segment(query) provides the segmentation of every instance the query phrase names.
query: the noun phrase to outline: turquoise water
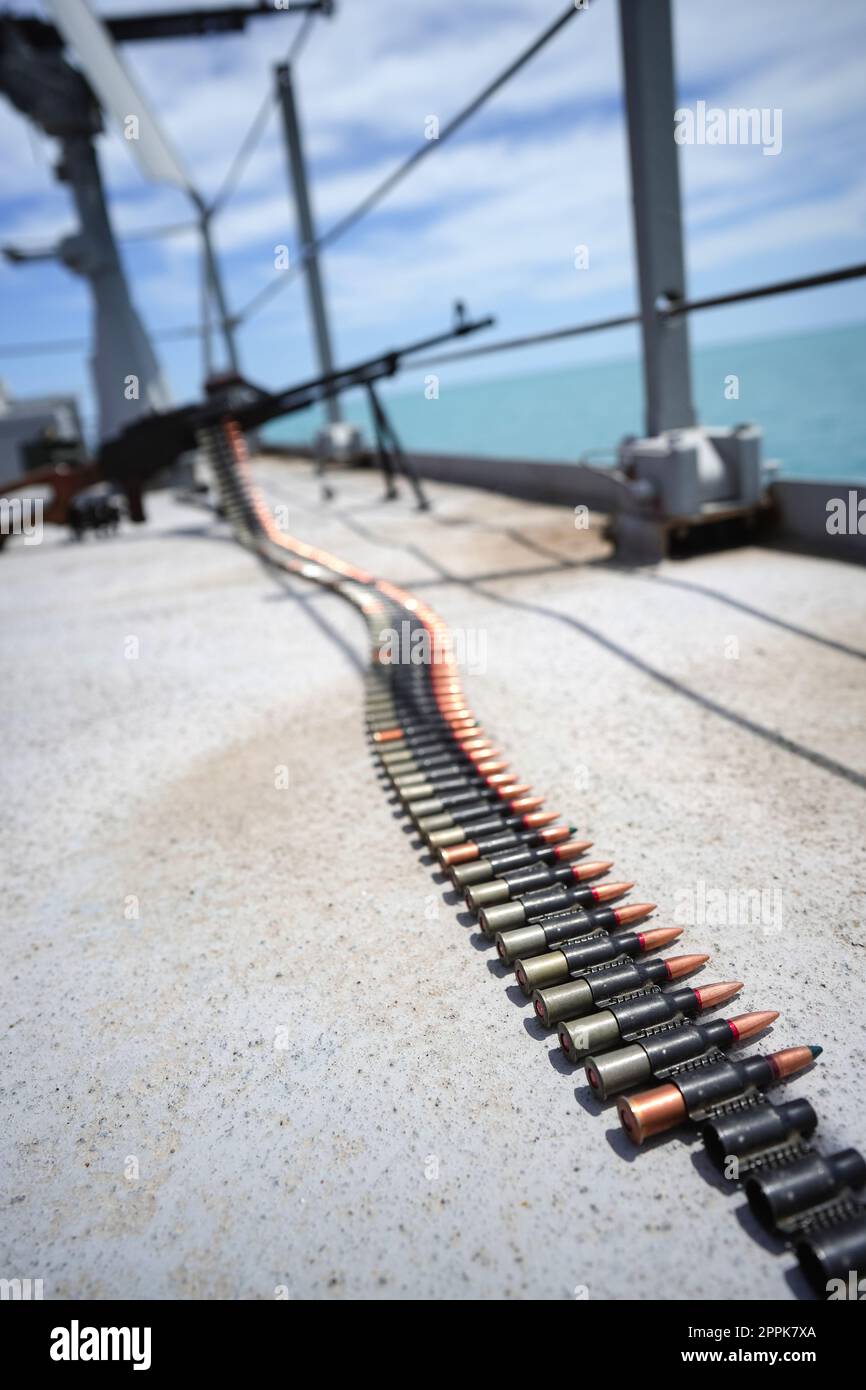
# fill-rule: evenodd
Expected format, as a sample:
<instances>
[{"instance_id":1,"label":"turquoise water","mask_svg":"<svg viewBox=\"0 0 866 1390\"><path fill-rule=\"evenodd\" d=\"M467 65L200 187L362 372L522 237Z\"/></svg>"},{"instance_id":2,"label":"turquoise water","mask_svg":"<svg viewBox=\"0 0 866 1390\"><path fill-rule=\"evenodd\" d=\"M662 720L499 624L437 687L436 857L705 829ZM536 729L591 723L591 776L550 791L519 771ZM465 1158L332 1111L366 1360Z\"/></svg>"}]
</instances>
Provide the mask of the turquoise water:
<instances>
[{"instance_id":1,"label":"turquoise water","mask_svg":"<svg viewBox=\"0 0 866 1390\"><path fill-rule=\"evenodd\" d=\"M387 394L388 409L405 446L422 451L560 460L574 459L589 450L610 451L624 434L642 432L642 386L638 359L622 359L460 383L449 381L450 366L405 372ZM693 356L694 389L701 422L722 426L752 420L764 428L766 457L779 459L783 475L866 480L866 324L777 338L694 348ZM276 423L266 433L278 442L308 442L321 422L318 411L308 411ZM356 391L344 399L345 415L371 432L364 398ZM425 376L439 373L439 399L425 398ZM731 375L738 378L739 399L725 399L726 384Z\"/></svg>"}]
</instances>

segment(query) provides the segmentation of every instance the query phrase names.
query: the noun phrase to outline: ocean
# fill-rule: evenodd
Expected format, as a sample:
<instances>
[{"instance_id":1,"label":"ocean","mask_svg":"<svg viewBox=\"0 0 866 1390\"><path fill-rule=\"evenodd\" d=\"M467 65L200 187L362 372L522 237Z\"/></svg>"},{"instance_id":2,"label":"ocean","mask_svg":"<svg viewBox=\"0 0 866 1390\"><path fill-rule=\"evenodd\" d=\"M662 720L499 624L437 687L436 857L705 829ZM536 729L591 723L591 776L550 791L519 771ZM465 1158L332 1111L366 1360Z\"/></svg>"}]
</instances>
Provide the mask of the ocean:
<instances>
[{"instance_id":1,"label":"ocean","mask_svg":"<svg viewBox=\"0 0 866 1390\"><path fill-rule=\"evenodd\" d=\"M642 385L639 359L625 358L529 373L450 383L448 377L456 366L407 370L383 395L404 446L419 451L564 461L589 453L592 461L604 464L623 435L642 433ZM764 427L765 458L779 460L781 475L866 481L866 328L865 324L765 339L693 348L693 385L701 422L729 426L749 420ZM310 442L324 417L317 408L274 423L264 434L276 443ZM344 414L371 435L365 399L357 390L344 398ZM425 396L425 379L435 372L439 375L438 399Z\"/></svg>"}]
</instances>

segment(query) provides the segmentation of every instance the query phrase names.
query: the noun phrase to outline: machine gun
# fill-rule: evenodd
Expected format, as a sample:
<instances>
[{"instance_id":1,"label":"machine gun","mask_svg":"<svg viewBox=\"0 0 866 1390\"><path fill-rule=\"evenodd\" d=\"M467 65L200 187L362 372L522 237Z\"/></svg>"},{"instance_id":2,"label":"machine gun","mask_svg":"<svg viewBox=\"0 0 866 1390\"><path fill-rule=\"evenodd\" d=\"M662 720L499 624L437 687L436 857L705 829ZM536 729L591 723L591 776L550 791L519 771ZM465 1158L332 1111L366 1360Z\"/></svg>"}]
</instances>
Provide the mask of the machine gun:
<instances>
[{"instance_id":1,"label":"machine gun","mask_svg":"<svg viewBox=\"0 0 866 1390\"><path fill-rule=\"evenodd\" d=\"M52 489L52 496L44 508L42 520L63 525L70 521L70 505L78 494L98 484L107 484L125 494L130 520L144 522L143 492L148 481L187 452L197 448L200 434L221 423L232 420L247 432L269 421L306 408L348 388L362 386L368 393L380 461L386 478L388 496L394 496L395 471L399 468L412 484L420 508L427 505L417 474L403 449L376 390L376 383L396 375L407 357L493 325L492 317L470 321L459 312L452 329L273 393L237 377L214 378L208 383L206 398L201 402L139 417L101 445L95 456L79 467L61 462L0 484L0 498L16 492Z\"/></svg>"}]
</instances>

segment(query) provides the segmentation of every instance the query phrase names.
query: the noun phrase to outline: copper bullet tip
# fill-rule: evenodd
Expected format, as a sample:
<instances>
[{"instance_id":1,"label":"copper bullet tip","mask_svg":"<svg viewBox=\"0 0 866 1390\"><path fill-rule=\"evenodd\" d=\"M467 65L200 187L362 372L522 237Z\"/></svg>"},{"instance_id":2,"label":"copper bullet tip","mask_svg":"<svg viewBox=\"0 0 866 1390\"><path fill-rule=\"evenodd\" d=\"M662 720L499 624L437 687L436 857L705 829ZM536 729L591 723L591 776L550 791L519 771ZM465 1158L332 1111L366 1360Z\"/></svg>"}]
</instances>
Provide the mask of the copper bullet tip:
<instances>
[{"instance_id":1,"label":"copper bullet tip","mask_svg":"<svg viewBox=\"0 0 866 1390\"><path fill-rule=\"evenodd\" d=\"M596 903L603 903L624 895L634 886L633 883L622 882L604 884L598 887L593 890Z\"/></svg>"},{"instance_id":2,"label":"copper bullet tip","mask_svg":"<svg viewBox=\"0 0 866 1390\"><path fill-rule=\"evenodd\" d=\"M743 988L743 982L733 981L716 983L700 987L695 989L701 1009L706 1010L727 1002L734 997Z\"/></svg>"},{"instance_id":3,"label":"copper bullet tip","mask_svg":"<svg viewBox=\"0 0 866 1390\"><path fill-rule=\"evenodd\" d=\"M683 931L682 927L672 927L670 928L655 928L639 934L643 950L649 951L665 947L680 937Z\"/></svg>"},{"instance_id":4,"label":"copper bullet tip","mask_svg":"<svg viewBox=\"0 0 866 1390\"><path fill-rule=\"evenodd\" d=\"M579 881L590 878L601 876L608 872L613 865L613 861L592 861L587 863L575 866L572 871L574 877Z\"/></svg>"},{"instance_id":5,"label":"copper bullet tip","mask_svg":"<svg viewBox=\"0 0 866 1390\"><path fill-rule=\"evenodd\" d=\"M768 1055L767 1059L773 1068L777 1078L782 1079L795 1074L811 1064L823 1050L819 1045L806 1045L790 1047Z\"/></svg>"},{"instance_id":6,"label":"copper bullet tip","mask_svg":"<svg viewBox=\"0 0 866 1390\"><path fill-rule=\"evenodd\" d=\"M557 859L567 861L584 853L591 847L593 842L586 840L571 840L559 846L557 850Z\"/></svg>"},{"instance_id":7,"label":"copper bullet tip","mask_svg":"<svg viewBox=\"0 0 866 1390\"><path fill-rule=\"evenodd\" d=\"M769 1027L779 1016L779 1011L752 1011L733 1017L727 1021L737 1041L751 1037Z\"/></svg>"},{"instance_id":8,"label":"copper bullet tip","mask_svg":"<svg viewBox=\"0 0 866 1390\"><path fill-rule=\"evenodd\" d=\"M690 954L671 958L665 963L669 980L678 979L700 969L709 959L709 954Z\"/></svg>"},{"instance_id":9,"label":"copper bullet tip","mask_svg":"<svg viewBox=\"0 0 866 1390\"><path fill-rule=\"evenodd\" d=\"M373 734L373 742L381 744L397 740L403 738L403 731L401 727L391 728L392 729L377 732Z\"/></svg>"},{"instance_id":10,"label":"copper bullet tip","mask_svg":"<svg viewBox=\"0 0 866 1390\"><path fill-rule=\"evenodd\" d=\"M638 921L652 913L656 907L656 903L642 903L629 905L614 910L619 927L624 927Z\"/></svg>"}]
</instances>

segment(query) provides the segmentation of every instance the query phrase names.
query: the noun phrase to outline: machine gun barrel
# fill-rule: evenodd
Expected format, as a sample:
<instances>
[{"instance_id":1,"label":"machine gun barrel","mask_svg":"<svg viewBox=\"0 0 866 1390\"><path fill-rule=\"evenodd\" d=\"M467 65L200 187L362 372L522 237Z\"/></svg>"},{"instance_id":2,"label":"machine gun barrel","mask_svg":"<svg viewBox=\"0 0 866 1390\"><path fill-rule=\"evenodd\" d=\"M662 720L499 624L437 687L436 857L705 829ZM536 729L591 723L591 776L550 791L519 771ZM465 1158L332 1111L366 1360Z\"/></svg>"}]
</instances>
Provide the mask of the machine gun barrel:
<instances>
[{"instance_id":1,"label":"machine gun barrel","mask_svg":"<svg viewBox=\"0 0 866 1390\"><path fill-rule=\"evenodd\" d=\"M70 503L76 494L100 482L109 481L126 493L131 521L144 521L142 495L145 484L154 475L173 464L180 455L197 447L199 432L231 418L247 431L278 417L303 409L335 393L356 386L367 386L396 374L405 358L493 325L492 316L476 320L463 319L462 313L451 329L273 393L236 379L214 385L205 401L139 417L117 434L102 443L94 458L85 466L74 470L63 463L0 483L0 496L35 487L50 486L54 493L45 510L44 520L59 524L66 522Z\"/></svg>"},{"instance_id":2,"label":"machine gun barrel","mask_svg":"<svg viewBox=\"0 0 866 1390\"><path fill-rule=\"evenodd\" d=\"M407 346L392 350L331 373L320 376L277 393L263 393L247 403L232 403L230 412L244 429L254 428L281 415L304 409L338 392L392 376L399 370L404 358L494 325L495 319L489 316L478 320L461 322L446 332L419 340ZM210 424L225 416L227 407L219 405L218 398L199 408L204 412L201 425Z\"/></svg>"},{"instance_id":3,"label":"machine gun barrel","mask_svg":"<svg viewBox=\"0 0 866 1390\"><path fill-rule=\"evenodd\" d=\"M132 520L143 520L142 493L146 479L175 461L182 453L196 447L198 432L232 418L244 430L253 429L281 416L301 410L341 390L364 385L395 375L406 357L493 325L493 317L476 320L459 320L451 329L274 393L236 379L214 386L206 401L139 418L101 446L97 459L103 476L125 490Z\"/></svg>"}]
</instances>

